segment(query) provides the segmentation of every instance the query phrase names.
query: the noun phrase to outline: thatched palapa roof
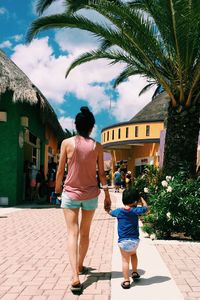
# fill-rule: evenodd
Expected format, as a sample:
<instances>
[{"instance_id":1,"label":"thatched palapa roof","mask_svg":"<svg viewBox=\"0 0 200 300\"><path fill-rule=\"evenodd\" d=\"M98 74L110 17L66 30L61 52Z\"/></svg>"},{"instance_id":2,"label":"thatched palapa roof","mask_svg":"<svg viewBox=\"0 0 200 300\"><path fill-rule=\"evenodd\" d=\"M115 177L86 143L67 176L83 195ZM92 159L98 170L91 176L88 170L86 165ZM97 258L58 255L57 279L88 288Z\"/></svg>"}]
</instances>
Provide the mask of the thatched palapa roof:
<instances>
[{"instance_id":1,"label":"thatched palapa roof","mask_svg":"<svg viewBox=\"0 0 200 300\"><path fill-rule=\"evenodd\" d=\"M24 102L28 102L31 104L35 104L40 103L41 114L43 122L48 124L54 131L57 135L60 140L64 138L64 133L59 123L56 115L53 109L47 100L37 87L36 87L22 70L9 58L6 55L1 49L0 52L0 95L5 93L7 90L13 93L12 101L15 102L19 101Z\"/></svg>"},{"instance_id":2,"label":"thatched palapa roof","mask_svg":"<svg viewBox=\"0 0 200 300\"><path fill-rule=\"evenodd\" d=\"M7 57L5 53L1 50L0 51L0 94L2 94L7 90L9 90L13 92L13 101L27 101L31 103L37 103L38 101L37 94L38 92L33 84L27 76L23 72L12 60ZM42 96L40 101L44 103L45 100L44 100Z\"/></svg>"},{"instance_id":3,"label":"thatched palapa roof","mask_svg":"<svg viewBox=\"0 0 200 300\"><path fill-rule=\"evenodd\" d=\"M163 121L165 120L167 116L167 112L169 103L169 97L165 91L157 96L150 102L132 118L129 122L131 123L142 122Z\"/></svg>"},{"instance_id":4,"label":"thatched palapa roof","mask_svg":"<svg viewBox=\"0 0 200 300\"><path fill-rule=\"evenodd\" d=\"M129 121L117 123L104 128L100 131L102 132L105 130L117 127L122 126L139 123L159 122L161 121L165 122L167 116L169 101L169 96L165 93L167 92L163 92L157 96L152 100L141 110L132 118Z\"/></svg>"}]
</instances>

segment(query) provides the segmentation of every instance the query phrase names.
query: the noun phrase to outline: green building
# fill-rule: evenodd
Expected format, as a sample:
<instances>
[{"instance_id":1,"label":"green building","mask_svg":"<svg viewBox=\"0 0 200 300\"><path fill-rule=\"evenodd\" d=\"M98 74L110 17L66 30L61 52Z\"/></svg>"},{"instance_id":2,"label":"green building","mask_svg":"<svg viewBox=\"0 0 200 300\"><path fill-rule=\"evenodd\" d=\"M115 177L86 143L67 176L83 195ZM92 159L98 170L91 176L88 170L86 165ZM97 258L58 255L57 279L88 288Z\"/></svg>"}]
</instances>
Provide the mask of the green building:
<instances>
[{"instance_id":1,"label":"green building","mask_svg":"<svg viewBox=\"0 0 200 300\"><path fill-rule=\"evenodd\" d=\"M33 84L25 74L0 50L0 205L15 205L25 201L26 185L26 164L28 163L34 166L37 171L42 164L46 170L48 167L48 151L53 149L50 144L47 135L51 135L51 141L54 145L54 158L58 153L58 145L64 137L64 133L58 121L55 113L50 105L40 91Z\"/></svg>"}]
</instances>

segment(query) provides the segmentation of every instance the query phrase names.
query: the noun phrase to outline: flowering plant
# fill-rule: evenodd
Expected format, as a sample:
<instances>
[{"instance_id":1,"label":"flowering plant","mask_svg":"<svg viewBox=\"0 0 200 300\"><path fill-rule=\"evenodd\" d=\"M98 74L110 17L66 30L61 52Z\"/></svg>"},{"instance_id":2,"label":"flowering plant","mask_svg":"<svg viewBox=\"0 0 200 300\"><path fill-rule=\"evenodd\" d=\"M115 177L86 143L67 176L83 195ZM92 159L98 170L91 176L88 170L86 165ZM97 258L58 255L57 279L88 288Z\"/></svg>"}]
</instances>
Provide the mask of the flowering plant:
<instances>
[{"instance_id":1,"label":"flowering plant","mask_svg":"<svg viewBox=\"0 0 200 300\"><path fill-rule=\"evenodd\" d=\"M162 180L160 185L158 184L157 188L154 193L149 194L149 200L151 204L151 210L149 214L144 217L144 230L150 234L155 233L159 237L168 237L172 234L179 232L183 233L188 236L190 236L194 239L200 239L200 225L199 221L200 217L199 209L200 205L200 177L197 179L187 179L180 175L178 175L173 178L170 175L165 178L167 180Z\"/></svg>"}]
</instances>

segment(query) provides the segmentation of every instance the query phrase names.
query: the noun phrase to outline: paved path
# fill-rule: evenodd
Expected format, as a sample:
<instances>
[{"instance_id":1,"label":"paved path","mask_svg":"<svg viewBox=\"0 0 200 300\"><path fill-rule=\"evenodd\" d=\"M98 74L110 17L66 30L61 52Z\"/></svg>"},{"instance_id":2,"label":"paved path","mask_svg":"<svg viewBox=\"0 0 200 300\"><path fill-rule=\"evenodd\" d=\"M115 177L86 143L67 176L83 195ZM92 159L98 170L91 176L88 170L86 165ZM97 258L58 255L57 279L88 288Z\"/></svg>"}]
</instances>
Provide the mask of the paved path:
<instances>
[{"instance_id":1,"label":"paved path","mask_svg":"<svg viewBox=\"0 0 200 300\"><path fill-rule=\"evenodd\" d=\"M139 299L144 300L148 299L159 300L183 300L183 297L176 285L170 274L168 269L159 254L156 248L152 243L151 239L144 238L140 228L140 244L138 248L138 271L142 278L137 282L131 284L131 288L128 290L123 290L119 284L123 281L120 275L121 267L121 263L120 263L121 258L117 244L117 230L115 230L114 247L112 263L112 270L114 270L111 282L112 290L111 296L111 300L116 300ZM121 207L121 195L117 194L117 207Z\"/></svg>"},{"instance_id":2,"label":"paved path","mask_svg":"<svg viewBox=\"0 0 200 300\"><path fill-rule=\"evenodd\" d=\"M99 208L96 212L94 220L91 230L92 239L85 264L92 268L91 273L86 276L82 274L81 279L84 283L85 288L83 294L79 297L71 294L69 285L71 276L69 262L66 247L67 234L62 209L51 208L47 209L14 209L0 208L0 300L59 300L64 299L69 300L73 299L88 300L109 300L111 291L110 289L111 267L114 227L114 220L104 212L103 205L103 199L100 195Z\"/></svg>"},{"instance_id":3,"label":"paved path","mask_svg":"<svg viewBox=\"0 0 200 300\"><path fill-rule=\"evenodd\" d=\"M200 243L195 242L167 241L158 241L160 240L152 242L157 248L162 258L168 267L172 276L183 295L185 300L200 300Z\"/></svg>"},{"instance_id":4,"label":"paved path","mask_svg":"<svg viewBox=\"0 0 200 300\"><path fill-rule=\"evenodd\" d=\"M91 272L87 275L82 275L81 279L84 283L85 288L81 296L75 296L71 294L69 285L71 273L66 248L67 234L63 214L61 209L52 208L34 209L0 208L0 300L7 300L77 300L101 300L118 299L122 300L121 296L117 298L112 298L117 291L128 300L133 298L139 290L148 292L145 297L138 296L140 300L151 299L150 294L158 295L158 291L164 291L166 287L173 286L176 295L181 297L176 285L180 290L185 300L200 300L200 243L165 241L152 241L148 239L143 239L138 252L140 257L139 268L143 278L139 284L134 286L129 290L124 290L119 286L122 279L119 251L114 239L115 220L103 211L103 198L101 194L99 204L91 230L91 241L90 246L85 264L91 266ZM114 208L116 200L120 196L111 192ZM112 258L118 256L116 263L112 266ZM151 256L145 258L145 249ZM114 275L112 281L110 280L112 270ZM171 300L179 300L179 298L167 298ZM113 286L114 279L118 285ZM164 300L164 293L160 299ZM176 286L171 278L175 280ZM153 262L158 261L158 265Z\"/></svg>"}]
</instances>

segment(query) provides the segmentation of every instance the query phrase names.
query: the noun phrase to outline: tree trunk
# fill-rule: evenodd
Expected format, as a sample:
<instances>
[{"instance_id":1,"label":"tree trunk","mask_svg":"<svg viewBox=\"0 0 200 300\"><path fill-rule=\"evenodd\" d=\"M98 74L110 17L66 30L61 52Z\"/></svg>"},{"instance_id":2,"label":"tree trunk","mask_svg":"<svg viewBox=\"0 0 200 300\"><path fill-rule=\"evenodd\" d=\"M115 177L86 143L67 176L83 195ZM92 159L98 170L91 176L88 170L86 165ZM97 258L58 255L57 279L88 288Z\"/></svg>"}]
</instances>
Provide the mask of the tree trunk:
<instances>
[{"instance_id":1,"label":"tree trunk","mask_svg":"<svg viewBox=\"0 0 200 300\"><path fill-rule=\"evenodd\" d=\"M163 172L166 175L174 175L181 171L185 172L190 177L194 177L196 173L197 153L198 140L199 130L199 106L193 106L188 109L182 110L181 112L177 112L176 108L173 108L170 104L168 110L167 126L164 155Z\"/></svg>"}]
</instances>

